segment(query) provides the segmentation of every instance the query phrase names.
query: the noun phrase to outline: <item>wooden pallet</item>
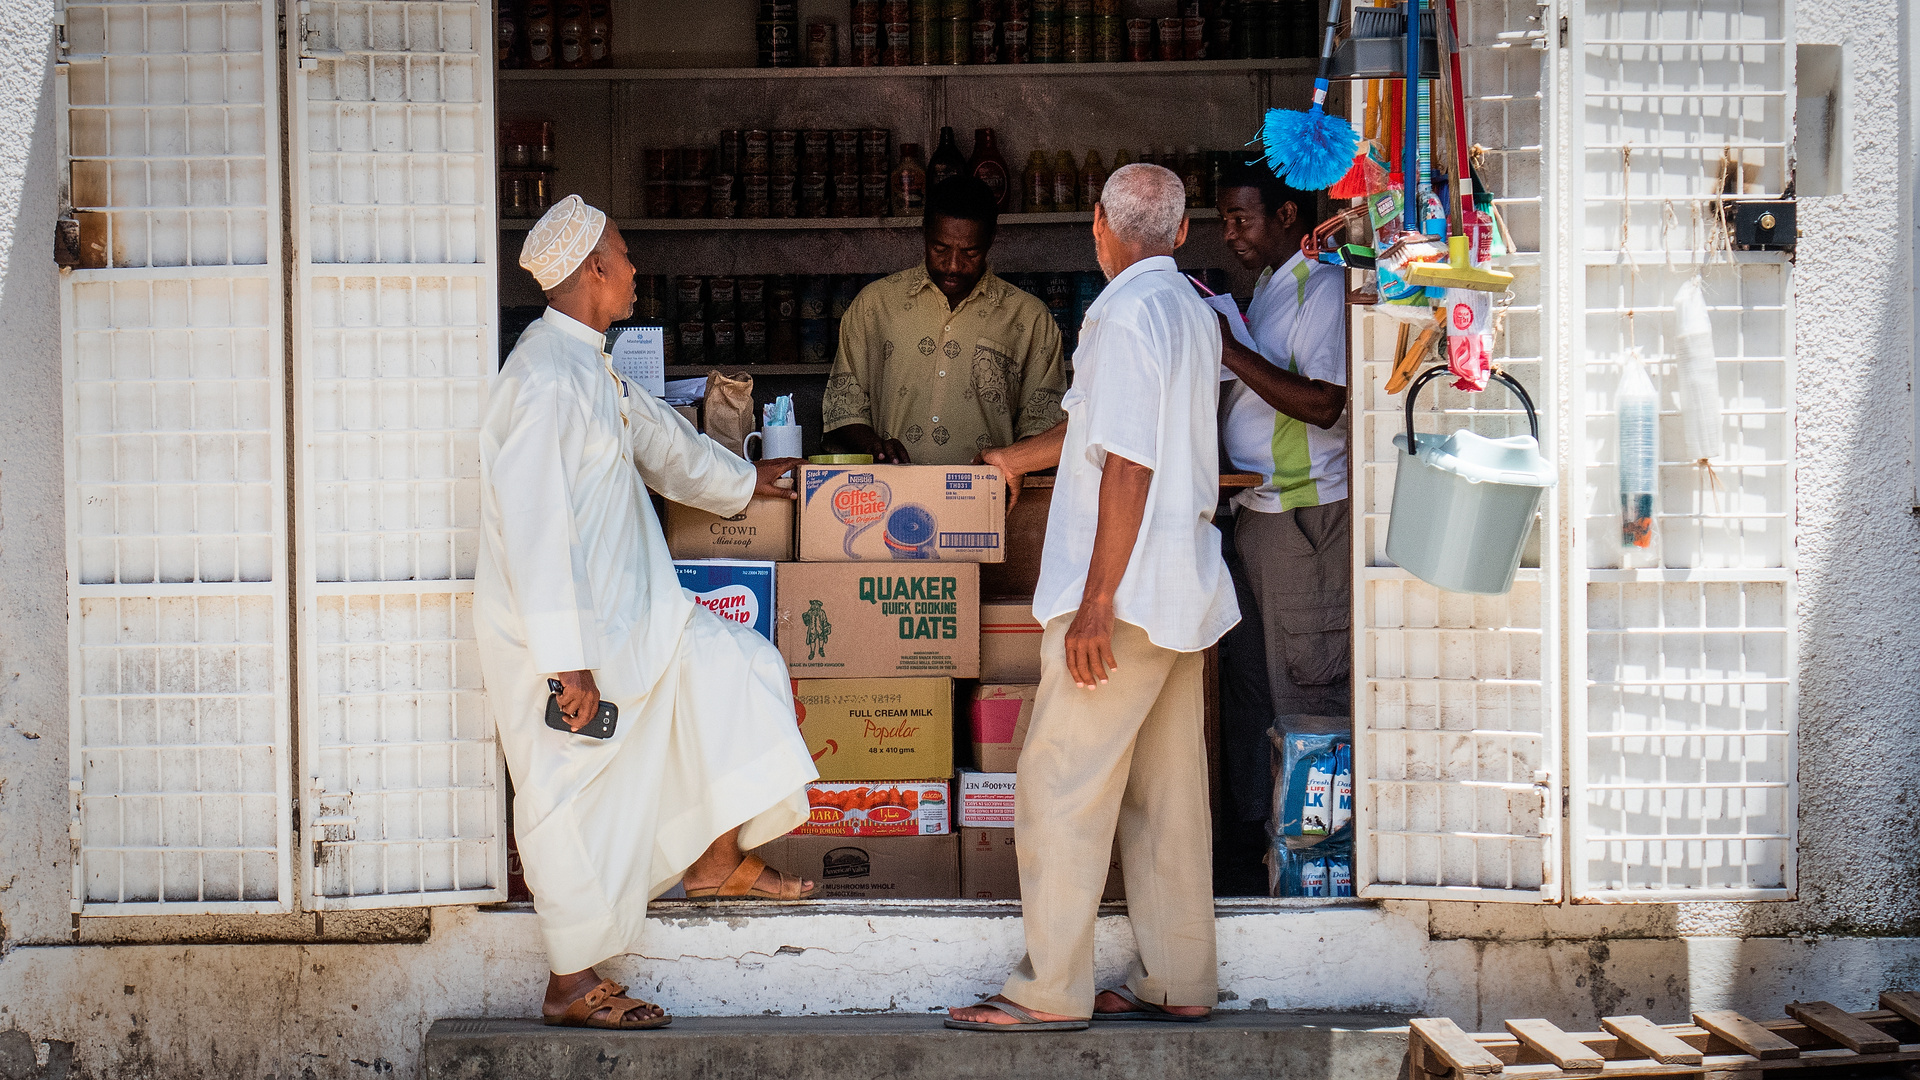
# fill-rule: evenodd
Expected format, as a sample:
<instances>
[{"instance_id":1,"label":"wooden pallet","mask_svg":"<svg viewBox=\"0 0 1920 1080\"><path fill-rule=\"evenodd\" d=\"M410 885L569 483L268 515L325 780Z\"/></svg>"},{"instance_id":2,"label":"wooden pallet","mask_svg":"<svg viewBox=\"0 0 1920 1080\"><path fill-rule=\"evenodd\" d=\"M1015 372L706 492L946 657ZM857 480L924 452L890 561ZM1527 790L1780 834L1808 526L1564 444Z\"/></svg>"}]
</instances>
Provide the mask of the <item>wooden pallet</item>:
<instances>
[{"instance_id":1,"label":"wooden pallet","mask_svg":"<svg viewBox=\"0 0 1920 1080\"><path fill-rule=\"evenodd\" d=\"M1505 1033L1470 1034L1446 1018L1411 1020L1410 1043L1411 1080L1501 1078L1505 1080L1554 1080L1565 1077L1649 1077L1920 1062L1920 993L1887 990L1879 995L1879 1010L1851 1014L1827 1002L1790 1003L1784 1008L1789 1018L1757 1022L1728 1009L1693 1012L1691 1024L1660 1025L1640 1016L1603 1017L1601 1032L1569 1033L1542 1019L1507 1020Z\"/></svg>"}]
</instances>

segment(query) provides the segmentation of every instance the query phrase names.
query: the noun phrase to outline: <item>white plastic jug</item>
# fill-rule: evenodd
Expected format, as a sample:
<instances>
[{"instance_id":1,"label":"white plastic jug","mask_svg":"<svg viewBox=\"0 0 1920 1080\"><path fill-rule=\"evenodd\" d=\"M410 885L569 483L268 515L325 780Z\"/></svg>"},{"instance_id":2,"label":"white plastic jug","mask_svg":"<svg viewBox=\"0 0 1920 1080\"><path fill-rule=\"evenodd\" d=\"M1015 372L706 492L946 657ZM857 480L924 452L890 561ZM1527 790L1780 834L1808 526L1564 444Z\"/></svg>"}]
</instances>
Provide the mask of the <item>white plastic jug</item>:
<instances>
[{"instance_id":1,"label":"white plastic jug","mask_svg":"<svg viewBox=\"0 0 1920 1080\"><path fill-rule=\"evenodd\" d=\"M1422 580L1451 592L1496 595L1509 592L1543 491L1556 483L1553 465L1539 454L1537 415L1528 394L1518 382L1497 368L1491 377L1507 386L1525 407L1532 435L1489 439L1463 429L1443 438L1432 434L1417 438L1413 426L1415 397L1428 382L1450 371L1442 364L1423 373L1407 391L1405 434L1393 437L1399 453L1387 542L1387 557Z\"/></svg>"}]
</instances>

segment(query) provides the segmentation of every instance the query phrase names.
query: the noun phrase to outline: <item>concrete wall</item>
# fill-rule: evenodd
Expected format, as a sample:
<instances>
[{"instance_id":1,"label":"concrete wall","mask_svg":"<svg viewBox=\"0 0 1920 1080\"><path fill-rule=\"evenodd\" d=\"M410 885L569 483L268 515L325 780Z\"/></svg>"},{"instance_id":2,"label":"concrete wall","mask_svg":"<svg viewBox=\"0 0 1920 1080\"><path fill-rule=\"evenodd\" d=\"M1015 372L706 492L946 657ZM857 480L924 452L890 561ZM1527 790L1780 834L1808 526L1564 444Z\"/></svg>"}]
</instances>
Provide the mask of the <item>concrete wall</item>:
<instances>
[{"instance_id":1,"label":"concrete wall","mask_svg":"<svg viewBox=\"0 0 1920 1080\"><path fill-rule=\"evenodd\" d=\"M1920 526L1913 514L1912 105L1914 14L1903 0L1830 0L1800 4L1800 41L1845 44L1853 82L1851 188L1802 203L1797 294L1801 634L1800 901L1785 904L1538 908L1452 904L1360 904L1231 916L1221 921L1223 1005L1250 1008L1379 1008L1444 1013L1478 1028L1521 1013L1581 1024L1614 1010L1678 1020L1689 1007L1727 1006L1769 1013L1789 997L1822 997L1861 1008L1881 986L1920 986L1920 844L1912 779L1920 765L1920 674L1909 629L1920 622ZM68 898L64 525L56 275L49 252L55 201L49 0L0 3L0 442L0 912L0 1077L349 1077L411 1071L425 1025L442 1015L529 1015L536 1007L543 965L530 914L463 911L222 920L88 920L76 945ZM1017 919L958 914L935 918L832 912L799 916L665 916L648 954L616 966L639 990L682 1012L780 1013L932 1009L990 989L1019 952ZM1101 924L1101 969L1114 974L1124 962L1128 932L1122 919Z\"/></svg>"}]
</instances>

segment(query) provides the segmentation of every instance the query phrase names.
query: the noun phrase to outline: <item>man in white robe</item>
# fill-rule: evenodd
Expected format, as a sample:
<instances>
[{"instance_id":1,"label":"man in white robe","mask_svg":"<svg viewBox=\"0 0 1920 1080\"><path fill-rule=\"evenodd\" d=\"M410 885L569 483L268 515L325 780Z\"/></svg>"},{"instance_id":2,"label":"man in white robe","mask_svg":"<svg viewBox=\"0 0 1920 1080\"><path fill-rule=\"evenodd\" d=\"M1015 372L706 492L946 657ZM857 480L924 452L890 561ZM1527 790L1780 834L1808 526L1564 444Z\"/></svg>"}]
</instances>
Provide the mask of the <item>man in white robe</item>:
<instances>
[{"instance_id":1,"label":"man in white robe","mask_svg":"<svg viewBox=\"0 0 1920 1080\"><path fill-rule=\"evenodd\" d=\"M690 896L802 898L812 885L771 870L744 852L784 834L807 820L806 784L818 777L796 722L787 670L778 652L756 632L712 615L680 587L647 487L672 500L725 516L739 513L754 494L793 497L772 484L796 459L748 463L700 434L663 402L617 376L604 349L605 330L633 309L634 271L621 236L600 212L569 196L530 233L521 260L547 292L550 307L521 337L493 384L480 434L483 546L476 577L474 614L485 689L515 786L515 833L552 969L543 1011L549 1024L627 1028L664 1026L669 1020L657 1006L620 996L625 988L599 977L592 965L639 947L649 901L684 879ZM619 707L615 732L605 740L579 734L605 699ZM560 681L559 706L571 732L545 725L550 678Z\"/></svg>"}]
</instances>

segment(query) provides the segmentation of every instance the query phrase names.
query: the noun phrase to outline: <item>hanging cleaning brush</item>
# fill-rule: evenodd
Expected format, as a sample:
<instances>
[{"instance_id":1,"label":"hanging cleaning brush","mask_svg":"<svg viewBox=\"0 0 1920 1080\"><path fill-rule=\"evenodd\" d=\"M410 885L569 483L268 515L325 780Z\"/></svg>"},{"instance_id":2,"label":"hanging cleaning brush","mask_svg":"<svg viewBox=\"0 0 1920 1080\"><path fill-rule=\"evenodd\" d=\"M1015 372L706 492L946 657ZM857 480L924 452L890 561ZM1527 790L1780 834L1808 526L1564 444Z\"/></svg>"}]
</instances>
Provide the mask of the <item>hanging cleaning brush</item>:
<instances>
[{"instance_id":1,"label":"hanging cleaning brush","mask_svg":"<svg viewBox=\"0 0 1920 1080\"><path fill-rule=\"evenodd\" d=\"M1269 168L1290 185L1302 191L1322 191L1343 178L1352 167L1358 146L1358 137L1349 120L1325 113L1324 107L1328 89L1336 29L1341 8L1340 0L1329 0L1322 54L1311 107L1305 111L1268 109L1261 135Z\"/></svg>"}]
</instances>

